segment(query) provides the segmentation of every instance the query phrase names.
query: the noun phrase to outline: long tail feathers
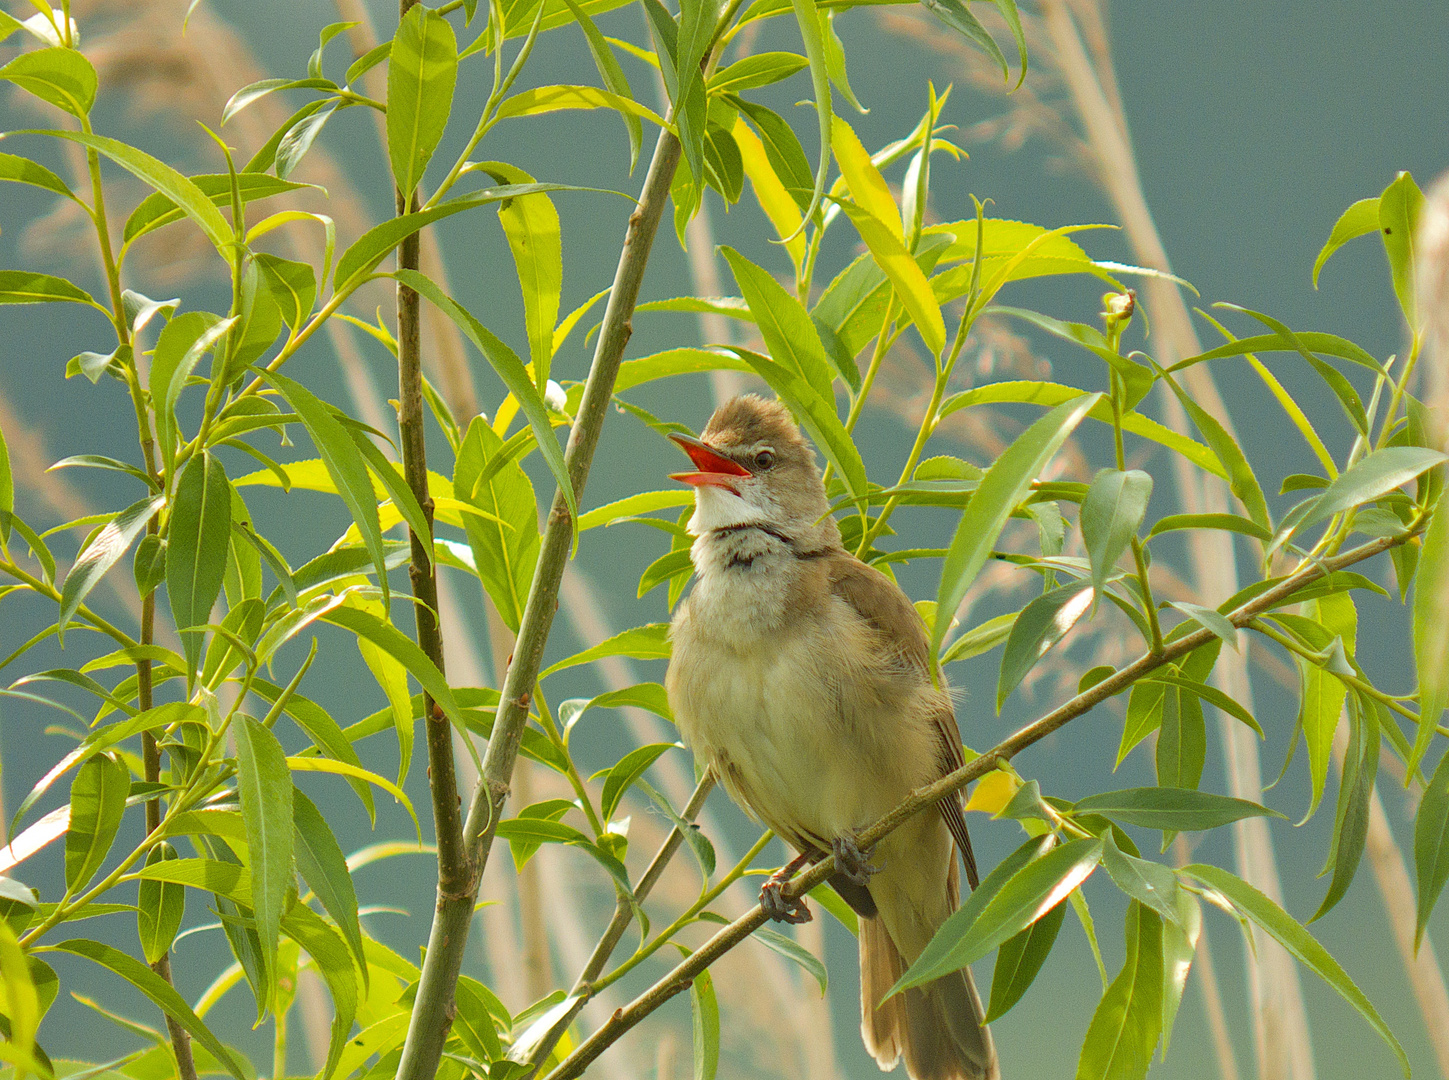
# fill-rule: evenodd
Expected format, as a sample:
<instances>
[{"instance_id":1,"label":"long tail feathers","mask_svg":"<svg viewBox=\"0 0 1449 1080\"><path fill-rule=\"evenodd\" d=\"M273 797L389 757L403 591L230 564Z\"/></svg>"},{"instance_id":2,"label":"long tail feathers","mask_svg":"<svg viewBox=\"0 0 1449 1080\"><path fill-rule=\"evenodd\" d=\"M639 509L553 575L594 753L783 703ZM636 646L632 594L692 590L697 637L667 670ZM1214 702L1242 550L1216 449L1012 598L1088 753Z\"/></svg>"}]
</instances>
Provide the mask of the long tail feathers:
<instances>
[{"instance_id":1,"label":"long tail feathers","mask_svg":"<svg viewBox=\"0 0 1449 1080\"><path fill-rule=\"evenodd\" d=\"M860 955L862 994L862 1036L866 1047L884 1071L893 1068L899 1058L904 1057L911 1080L999 1080L1000 1072L993 1041L984 1021L984 1009L968 968L883 1001L885 995L904 972L906 965L880 918L860 919Z\"/></svg>"}]
</instances>

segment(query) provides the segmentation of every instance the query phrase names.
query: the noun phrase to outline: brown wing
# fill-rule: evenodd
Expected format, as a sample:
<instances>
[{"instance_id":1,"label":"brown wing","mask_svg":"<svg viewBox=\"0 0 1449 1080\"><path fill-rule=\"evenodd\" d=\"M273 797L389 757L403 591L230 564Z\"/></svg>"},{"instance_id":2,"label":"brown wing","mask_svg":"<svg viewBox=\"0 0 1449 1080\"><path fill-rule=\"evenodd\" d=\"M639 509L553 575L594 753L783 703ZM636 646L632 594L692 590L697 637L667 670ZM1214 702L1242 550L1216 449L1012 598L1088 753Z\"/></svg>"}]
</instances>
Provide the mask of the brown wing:
<instances>
[{"instance_id":1,"label":"brown wing","mask_svg":"<svg viewBox=\"0 0 1449 1080\"><path fill-rule=\"evenodd\" d=\"M844 553L832 558L829 570L832 591L851 605L859 615L897 649L902 659L925 673L928 668L928 644L920 616L901 589L881 572ZM941 776L965 765L958 728L948 699L943 696L942 705L931 717L938 739ZM971 888L976 888L979 877L959 794L941 799L938 805L943 818L962 856Z\"/></svg>"}]
</instances>

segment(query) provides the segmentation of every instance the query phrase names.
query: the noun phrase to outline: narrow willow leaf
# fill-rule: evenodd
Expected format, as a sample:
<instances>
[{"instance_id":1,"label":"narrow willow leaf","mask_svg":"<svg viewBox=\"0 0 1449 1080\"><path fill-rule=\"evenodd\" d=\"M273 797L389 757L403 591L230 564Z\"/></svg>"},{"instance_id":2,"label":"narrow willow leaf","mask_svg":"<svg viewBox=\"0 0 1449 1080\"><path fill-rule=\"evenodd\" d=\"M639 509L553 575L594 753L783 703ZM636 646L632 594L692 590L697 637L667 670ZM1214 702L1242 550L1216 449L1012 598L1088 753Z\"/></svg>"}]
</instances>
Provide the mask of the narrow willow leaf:
<instances>
[{"instance_id":1,"label":"narrow willow leaf","mask_svg":"<svg viewBox=\"0 0 1449 1080\"><path fill-rule=\"evenodd\" d=\"M309 264L286 259L265 253L259 253L253 257L262 282L267 288L283 322L295 331L300 330L312 312L317 294L317 285L315 273Z\"/></svg>"},{"instance_id":2,"label":"narrow willow leaf","mask_svg":"<svg viewBox=\"0 0 1449 1080\"><path fill-rule=\"evenodd\" d=\"M298 871L340 929L366 981L370 969L364 951L355 891L345 858L330 826L315 805L300 789L293 787L294 852Z\"/></svg>"},{"instance_id":3,"label":"narrow willow leaf","mask_svg":"<svg viewBox=\"0 0 1449 1080\"><path fill-rule=\"evenodd\" d=\"M1252 816L1283 816L1259 804L1245 800L1187 789L1148 787L1100 793L1079 800L1072 809L1076 814L1099 814L1121 823L1171 831L1194 831L1210 829Z\"/></svg>"},{"instance_id":4,"label":"narrow willow leaf","mask_svg":"<svg viewBox=\"0 0 1449 1080\"><path fill-rule=\"evenodd\" d=\"M1044 655L1068 634L1091 604L1096 594L1091 584L1083 581L1074 583L1044 594L1031 602L1012 620L999 672L996 699L998 715L1006 699Z\"/></svg>"},{"instance_id":5,"label":"narrow willow leaf","mask_svg":"<svg viewBox=\"0 0 1449 1080\"><path fill-rule=\"evenodd\" d=\"M713 93L738 93L783 81L808 66L808 60L799 54L784 52L763 52L747 56L717 71L709 80L708 89Z\"/></svg>"},{"instance_id":6,"label":"narrow willow leaf","mask_svg":"<svg viewBox=\"0 0 1449 1080\"><path fill-rule=\"evenodd\" d=\"M1345 684L1323 666L1298 658L1301 674L1301 700L1299 718L1309 756L1311 798L1308 815L1315 813L1323 793L1330 763L1333 740L1343 711L1347 692ZM1331 644L1336 637L1350 653L1354 650L1357 626L1357 613L1351 594L1341 593L1322 597L1310 603L1306 609L1307 618L1316 625L1317 638L1311 647L1321 648Z\"/></svg>"},{"instance_id":7,"label":"narrow willow leaf","mask_svg":"<svg viewBox=\"0 0 1449 1080\"><path fill-rule=\"evenodd\" d=\"M1370 811L1380 754L1380 729L1378 712L1372 699L1362 700L1356 696L1349 699L1350 732L1340 781L1333 835L1328 862L1323 872L1332 869L1332 875L1327 893L1310 922L1322 917L1342 899L1354 877L1366 844Z\"/></svg>"},{"instance_id":8,"label":"narrow willow leaf","mask_svg":"<svg viewBox=\"0 0 1449 1080\"><path fill-rule=\"evenodd\" d=\"M731 370L745 372L753 370L747 362L730 353L696 348L678 348L621 363L616 386L616 393L653 381L679 374L719 370Z\"/></svg>"},{"instance_id":9,"label":"narrow willow leaf","mask_svg":"<svg viewBox=\"0 0 1449 1080\"><path fill-rule=\"evenodd\" d=\"M1413 235L1425 199L1411 175L1405 171L1399 173L1379 196L1379 232L1389 264L1395 292L1410 329L1418 333L1419 323L1415 282L1415 248Z\"/></svg>"},{"instance_id":10,"label":"narrow willow leaf","mask_svg":"<svg viewBox=\"0 0 1449 1080\"><path fill-rule=\"evenodd\" d=\"M753 932L752 938L762 943L775 952L796 964L816 980L823 998L828 988L828 974L825 966L818 957L791 938L765 927L760 927Z\"/></svg>"},{"instance_id":11,"label":"narrow willow leaf","mask_svg":"<svg viewBox=\"0 0 1449 1080\"><path fill-rule=\"evenodd\" d=\"M44 189L71 199L78 202L77 197L59 177L47 168L24 157L6 153L0 155L0 180L21 183Z\"/></svg>"},{"instance_id":12,"label":"narrow willow leaf","mask_svg":"<svg viewBox=\"0 0 1449 1080\"><path fill-rule=\"evenodd\" d=\"M1032 925L1006 941L999 947L993 973L989 1007L986 1016L987 1022L993 1022L1011 1009L1021 998L1033 982L1050 953L1065 917L1067 905L1059 904Z\"/></svg>"},{"instance_id":13,"label":"narrow willow leaf","mask_svg":"<svg viewBox=\"0 0 1449 1080\"><path fill-rule=\"evenodd\" d=\"M605 822L612 818L628 788L663 754L677 745L673 743L656 743L636 748L625 755L607 772L601 797L600 811Z\"/></svg>"},{"instance_id":14,"label":"narrow willow leaf","mask_svg":"<svg viewBox=\"0 0 1449 1080\"><path fill-rule=\"evenodd\" d=\"M117 562L165 502L164 496L157 496L139 501L117 515L100 530L80 554L63 582L57 626L57 638L63 643L64 632L78 608L107 571ZM3 460L3 480L9 481L8 460Z\"/></svg>"},{"instance_id":15,"label":"narrow willow leaf","mask_svg":"<svg viewBox=\"0 0 1449 1080\"><path fill-rule=\"evenodd\" d=\"M929 351L938 359L946 345L946 330L941 310L930 284L921 268L889 226L850 203L842 202L841 206L863 239L877 264L890 280L900 301L914 322Z\"/></svg>"},{"instance_id":16,"label":"narrow willow leaf","mask_svg":"<svg viewBox=\"0 0 1449 1080\"><path fill-rule=\"evenodd\" d=\"M546 406L538 390L515 353L466 310L426 277L413 271L397 271L397 277L448 315L489 362L518 403L526 418L547 464L557 481L574 523L578 518L576 497L562 451L553 433Z\"/></svg>"},{"instance_id":17,"label":"narrow willow leaf","mask_svg":"<svg viewBox=\"0 0 1449 1080\"><path fill-rule=\"evenodd\" d=\"M11 82L22 89L80 119L84 119L94 104L98 86L97 74L91 63L76 49L57 47L22 53L0 69L0 79Z\"/></svg>"},{"instance_id":18,"label":"narrow willow leaf","mask_svg":"<svg viewBox=\"0 0 1449 1080\"><path fill-rule=\"evenodd\" d=\"M102 866L118 832L129 792L131 777L129 768L118 753L96 753L89 757L81 767L71 785L69 822L66 832L65 857L65 879L68 894L75 894L84 888Z\"/></svg>"},{"instance_id":19,"label":"narrow willow leaf","mask_svg":"<svg viewBox=\"0 0 1449 1080\"><path fill-rule=\"evenodd\" d=\"M1180 890L1175 874L1166 866L1125 853L1117 846L1109 830L1104 836L1103 866L1119 889L1129 897L1156 912L1169 922L1175 923L1179 920Z\"/></svg>"},{"instance_id":20,"label":"narrow willow leaf","mask_svg":"<svg viewBox=\"0 0 1449 1080\"><path fill-rule=\"evenodd\" d=\"M744 115L736 118L732 133L741 155L742 166L761 209L770 221L791 259L798 278L806 250L806 242L802 227L801 208L792 196L786 184L777 173L766 145L746 124Z\"/></svg>"},{"instance_id":21,"label":"narrow willow leaf","mask_svg":"<svg viewBox=\"0 0 1449 1080\"><path fill-rule=\"evenodd\" d=\"M453 722L463 726L464 717L444 676L420 648L409 638L397 630L388 622L359 608L343 606L328 611L324 617L326 621L342 627L361 637L365 637L403 665Z\"/></svg>"},{"instance_id":22,"label":"narrow willow leaf","mask_svg":"<svg viewBox=\"0 0 1449 1080\"><path fill-rule=\"evenodd\" d=\"M1104 468L1096 474L1081 506L1080 517L1081 533L1091 561L1093 587L1100 592L1114 568L1142 524L1152 492L1152 477L1139 470L1121 471Z\"/></svg>"},{"instance_id":23,"label":"narrow willow leaf","mask_svg":"<svg viewBox=\"0 0 1449 1080\"><path fill-rule=\"evenodd\" d=\"M1185 601L1171 601L1170 605L1189 617L1194 622L1213 633L1237 652L1241 651L1237 627L1221 612Z\"/></svg>"},{"instance_id":24,"label":"narrow willow leaf","mask_svg":"<svg viewBox=\"0 0 1449 1080\"><path fill-rule=\"evenodd\" d=\"M1163 1018L1162 1035L1163 1055L1165 1059L1187 978L1201 937L1202 925L1201 906L1196 896L1184 889L1177 890L1178 917L1163 924Z\"/></svg>"},{"instance_id":25,"label":"narrow willow leaf","mask_svg":"<svg viewBox=\"0 0 1449 1080\"><path fill-rule=\"evenodd\" d=\"M820 16L815 0L791 0L811 73L812 87L820 135L819 160L808 206L804 210L803 219L807 221L814 217L823 196L831 155L832 145L833 112L828 67Z\"/></svg>"},{"instance_id":26,"label":"narrow willow leaf","mask_svg":"<svg viewBox=\"0 0 1449 1080\"><path fill-rule=\"evenodd\" d=\"M555 663L540 674L540 679L575 666L591 663L603 658L617 656L635 659L667 659L670 655L670 644L668 636L669 623L653 623L623 631L595 646Z\"/></svg>"},{"instance_id":27,"label":"narrow willow leaf","mask_svg":"<svg viewBox=\"0 0 1449 1080\"><path fill-rule=\"evenodd\" d=\"M1059 904L1093 872L1102 855L1102 842L1094 837L1075 840L1048 851L1044 840L1023 846L984 881L963 907L948 918L916 960L891 990L892 994L924 983L970 964L1037 921Z\"/></svg>"},{"instance_id":28,"label":"narrow willow leaf","mask_svg":"<svg viewBox=\"0 0 1449 1080\"><path fill-rule=\"evenodd\" d=\"M1418 678L1419 724L1408 766L1411 771L1416 768L1428 749L1449 701L1449 496L1440 493L1424 537L1414 589L1412 630L1415 667Z\"/></svg>"},{"instance_id":29,"label":"narrow willow leaf","mask_svg":"<svg viewBox=\"0 0 1449 1080\"><path fill-rule=\"evenodd\" d=\"M832 148L851 197L857 207L878 220L899 240L904 241L901 220L901 212L884 179L854 131L844 119L837 115L833 119Z\"/></svg>"},{"instance_id":30,"label":"narrow willow leaf","mask_svg":"<svg viewBox=\"0 0 1449 1080\"><path fill-rule=\"evenodd\" d=\"M720 1046L720 1022L718 1002L709 972L701 969L690 985L690 993L693 1039L694 1080L714 1080L718 1069Z\"/></svg>"},{"instance_id":31,"label":"narrow willow leaf","mask_svg":"<svg viewBox=\"0 0 1449 1080\"><path fill-rule=\"evenodd\" d=\"M165 195L198 225L215 247L226 257L230 258L230 246L235 238L230 226L213 201L191 180L159 160L120 141L86 132L54 130L43 133L80 144L107 156L153 189Z\"/></svg>"},{"instance_id":32,"label":"narrow willow leaf","mask_svg":"<svg viewBox=\"0 0 1449 1080\"><path fill-rule=\"evenodd\" d=\"M179 929L185 913L185 887L177 883L153 879L143 879L138 886L137 913L138 932L147 964L154 964L169 950ZM147 855L146 866L168 861L176 861L179 857L174 847L168 842L162 841Z\"/></svg>"},{"instance_id":33,"label":"narrow willow leaf","mask_svg":"<svg viewBox=\"0 0 1449 1080\"><path fill-rule=\"evenodd\" d=\"M531 483L521 467L511 461L492 469L486 480L482 477L502 451L503 442L483 417L474 417L456 455L453 488L456 498L486 512L490 517L465 515L463 520L479 576L504 623L516 634L538 557L540 539L537 524L537 500Z\"/></svg>"},{"instance_id":34,"label":"narrow willow leaf","mask_svg":"<svg viewBox=\"0 0 1449 1080\"><path fill-rule=\"evenodd\" d=\"M1021 612L1012 612L992 618L963 634L952 643L941 656L941 663L946 664L954 661L970 659L989 651L1007 639Z\"/></svg>"},{"instance_id":35,"label":"narrow willow leaf","mask_svg":"<svg viewBox=\"0 0 1449 1080\"><path fill-rule=\"evenodd\" d=\"M1125 934L1126 953L1122 968L1101 999L1089 1025L1077 1067L1076 1080L1145 1080L1163 1025L1163 972L1162 921L1155 912L1135 901L1128 906Z\"/></svg>"},{"instance_id":36,"label":"narrow willow leaf","mask_svg":"<svg viewBox=\"0 0 1449 1080\"><path fill-rule=\"evenodd\" d=\"M250 1080L250 1069L245 1068L209 1029L174 988L143 963L107 944L85 939L71 939L46 948L51 951L62 952L88 959L122 977L157 1005L183 1028L214 1057L221 1067L238 1080Z\"/></svg>"},{"instance_id":37,"label":"narrow willow leaf","mask_svg":"<svg viewBox=\"0 0 1449 1080\"><path fill-rule=\"evenodd\" d=\"M1162 534L1174 531L1205 529L1225 530L1249 536L1266 542L1272 539L1271 532L1247 518L1230 514L1183 514L1164 517L1155 522L1145 538L1149 541Z\"/></svg>"},{"instance_id":38,"label":"narrow willow leaf","mask_svg":"<svg viewBox=\"0 0 1449 1080\"><path fill-rule=\"evenodd\" d=\"M1414 851L1417 885L1417 914L1415 938L1415 949L1420 946L1432 911L1449 878L1449 753L1445 753L1426 786L1415 818Z\"/></svg>"},{"instance_id":39,"label":"narrow willow leaf","mask_svg":"<svg viewBox=\"0 0 1449 1080\"><path fill-rule=\"evenodd\" d=\"M149 385L156 418L156 432L165 468L169 472L173 466L177 444L181 439L176 414L176 406L188 380L204 354L215 345L230 328L230 323L223 327L220 319L211 312L198 311L185 313L170 320L159 333L149 376Z\"/></svg>"},{"instance_id":40,"label":"narrow willow leaf","mask_svg":"<svg viewBox=\"0 0 1449 1080\"><path fill-rule=\"evenodd\" d=\"M937 601L938 612L954 613L988 557L1012 512L1027 494L1034 480L1084 417L1103 398L1101 394L1084 395L1060 405L1033 424L1006 449L987 472L964 511L944 561ZM932 631L931 652L937 654L951 619L944 616L936 620Z\"/></svg>"},{"instance_id":41,"label":"narrow willow leaf","mask_svg":"<svg viewBox=\"0 0 1449 1080\"><path fill-rule=\"evenodd\" d=\"M242 716L232 726L237 748L237 784L242 816L247 832L255 925L263 950L263 963L270 977L275 970L282 917L288 904L288 892L296 887L293 854L293 790L286 756L273 733L252 718ZM271 1003L258 1002L264 1010Z\"/></svg>"},{"instance_id":42,"label":"narrow willow leaf","mask_svg":"<svg viewBox=\"0 0 1449 1080\"><path fill-rule=\"evenodd\" d=\"M1346 470L1326 488L1309 513L1298 524L1295 533L1344 511L1378 499L1449 459L1438 451L1419 447L1391 446L1370 453Z\"/></svg>"},{"instance_id":43,"label":"narrow willow leaf","mask_svg":"<svg viewBox=\"0 0 1449 1080\"><path fill-rule=\"evenodd\" d=\"M358 1005L358 994L352 959L340 936L307 906L296 903L288 912L282 924L287 934L307 952L326 983L333 1002L333 1015L326 1061L317 1080L328 1080L334 1074L352 1028ZM365 979L369 969L364 962L361 968Z\"/></svg>"},{"instance_id":44,"label":"narrow willow leaf","mask_svg":"<svg viewBox=\"0 0 1449 1080\"><path fill-rule=\"evenodd\" d=\"M483 984L467 976L460 976L455 989L457 1010L452 1031L457 1034L480 1061L496 1061L502 1059L504 1052L499 1037L495 1012L490 1007L497 999ZM505 1032L511 1031L512 1024L499 1002L497 1008L504 1013Z\"/></svg>"},{"instance_id":45,"label":"narrow willow leaf","mask_svg":"<svg viewBox=\"0 0 1449 1080\"><path fill-rule=\"evenodd\" d=\"M1225 469L1231 490L1243 504L1251 520L1262 528L1271 530L1271 522L1263 492L1251 467L1237 443L1221 424L1187 395L1173 378L1158 368L1174 394L1179 400Z\"/></svg>"},{"instance_id":46,"label":"narrow willow leaf","mask_svg":"<svg viewBox=\"0 0 1449 1080\"><path fill-rule=\"evenodd\" d=\"M176 627L181 633L188 669L188 685L194 681L205 635L189 628L206 626L221 590L231 527L231 488L220 460L207 450L188 461L177 484L168 532L166 563L167 593Z\"/></svg>"},{"instance_id":47,"label":"narrow willow leaf","mask_svg":"<svg viewBox=\"0 0 1449 1080\"><path fill-rule=\"evenodd\" d=\"M1310 933L1272 900L1252 886L1226 870L1205 864L1192 864L1183 868L1183 872L1205 883L1226 897L1236 909L1269 934L1291 954L1322 979L1362 1016L1391 1049L1406 1078L1410 1077L1410 1066L1404 1050L1368 999L1337 962Z\"/></svg>"},{"instance_id":48,"label":"narrow willow leaf","mask_svg":"<svg viewBox=\"0 0 1449 1080\"><path fill-rule=\"evenodd\" d=\"M633 100L633 93L626 76L606 39L588 13L573 0L564 0L584 34L597 69L606 89L620 98ZM630 149L630 173L632 174L637 162L642 143L642 124L640 118L633 113L623 112L622 116L626 124Z\"/></svg>"},{"instance_id":49,"label":"narrow willow leaf","mask_svg":"<svg viewBox=\"0 0 1449 1080\"><path fill-rule=\"evenodd\" d=\"M444 131L450 112L458 68L457 43L451 24L439 13L420 4L401 17L390 54L387 89L387 138L389 157L395 182L404 195L411 195L419 183Z\"/></svg>"},{"instance_id":50,"label":"narrow willow leaf","mask_svg":"<svg viewBox=\"0 0 1449 1080\"><path fill-rule=\"evenodd\" d=\"M1379 227L1379 197L1357 200L1346 210L1335 223L1327 240L1315 259L1312 272L1313 287L1317 290L1320 271L1329 258L1347 242L1360 236L1377 231Z\"/></svg>"},{"instance_id":51,"label":"narrow willow leaf","mask_svg":"<svg viewBox=\"0 0 1449 1080\"><path fill-rule=\"evenodd\" d=\"M377 574L385 606L389 600L385 550L383 545L375 495L369 473L361 452L347 429L328 405L300 384L276 372L267 372L264 377L273 384L300 417L318 451L336 490L352 515Z\"/></svg>"},{"instance_id":52,"label":"narrow willow leaf","mask_svg":"<svg viewBox=\"0 0 1449 1080\"><path fill-rule=\"evenodd\" d=\"M835 398L831 365L819 335L804 306L784 289L770 274L728 246L720 249L735 278L764 339L767 350L774 361L805 381L822 401L833 406Z\"/></svg>"},{"instance_id":53,"label":"narrow willow leaf","mask_svg":"<svg viewBox=\"0 0 1449 1080\"><path fill-rule=\"evenodd\" d=\"M56 276L25 271L0 271L0 304L23 304L57 302L71 302L85 304L103 310L89 294L65 279Z\"/></svg>"},{"instance_id":54,"label":"narrow willow leaf","mask_svg":"<svg viewBox=\"0 0 1449 1080\"><path fill-rule=\"evenodd\" d=\"M922 5L947 26L955 29L1001 67L1005 79L1009 79L1009 70L1006 59L990 34L969 10L966 0L921 0Z\"/></svg>"},{"instance_id":55,"label":"narrow willow leaf","mask_svg":"<svg viewBox=\"0 0 1449 1080\"><path fill-rule=\"evenodd\" d=\"M0 920L0 985L5 995L5 1011L0 1016L4 1020L3 1032L8 1038L5 1048L15 1054L4 1058L21 1067L16 1070L17 1076L45 1053L34 1044L36 1031L44 1012L29 960L23 951L8 921ZM43 1066L32 1070L42 1077L46 1075ZM41 968L49 971L49 966L37 961Z\"/></svg>"}]
</instances>

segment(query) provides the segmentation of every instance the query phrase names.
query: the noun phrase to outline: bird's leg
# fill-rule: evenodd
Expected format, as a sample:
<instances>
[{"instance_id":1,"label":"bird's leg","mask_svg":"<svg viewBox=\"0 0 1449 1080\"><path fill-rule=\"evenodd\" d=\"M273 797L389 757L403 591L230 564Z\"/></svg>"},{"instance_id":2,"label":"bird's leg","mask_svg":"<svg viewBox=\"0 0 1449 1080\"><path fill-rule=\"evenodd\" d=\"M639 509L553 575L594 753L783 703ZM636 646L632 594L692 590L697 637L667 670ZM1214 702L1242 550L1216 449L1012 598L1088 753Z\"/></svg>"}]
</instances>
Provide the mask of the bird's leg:
<instances>
[{"instance_id":1,"label":"bird's leg","mask_svg":"<svg viewBox=\"0 0 1449 1080\"><path fill-rule=\"evenodd\" d=\"M880 868L870 863L868 852L862 852L857 845L853 836L847 833L834 838L832 842L832 852L838 870L849 880L857 885L864 886L868 885L870 876L878 872Z\"/></svg>"},{"instance_id":2,"label":"bird's leg","mask_svg":"<svg viewBox=\"0 0 1449 1080\"><path fill-rule=\"evenodd\" d=\"M772 920L795 924L810 922L813 916L801 897L788 898L783 895L783 887L803 866L819 858L819 853L807 850L771 875L761 888L759 902L763 910Z\"/></svg>"}]
</instances>

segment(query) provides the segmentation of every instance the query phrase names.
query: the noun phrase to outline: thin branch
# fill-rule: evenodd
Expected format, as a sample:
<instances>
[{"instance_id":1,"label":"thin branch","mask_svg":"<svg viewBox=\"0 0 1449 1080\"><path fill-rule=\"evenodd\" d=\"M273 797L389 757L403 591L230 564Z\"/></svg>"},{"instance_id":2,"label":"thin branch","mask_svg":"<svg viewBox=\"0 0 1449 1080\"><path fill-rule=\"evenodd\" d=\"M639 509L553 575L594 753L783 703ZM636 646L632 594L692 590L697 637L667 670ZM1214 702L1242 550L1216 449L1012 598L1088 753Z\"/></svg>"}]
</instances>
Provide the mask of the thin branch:
<instances>
[{"instance_id":1,"label":"thin branch","mask_svg":"<svg viewBox=\"0 0 1449 1080\"><path fill-rule=\"evenodd\" d=\"M573 537L573 522L562 492L558 492L550 512L512 660L501 693L500 705L464 830L464 843L472 871L466 889L439 897L408 1035L397 1071L398 1080L429 1080L435 1074L452 1017L446 1008L459 973L477 889L509 791L511 775L548 634L556 610L560 578L567 562ZM576 496L583 491L624 351L632 331L632 315L655 234L661 218L680 153L679 140L667 129L659 136L637 208L631 213L616 275L586 387L566 451L568 474Z\"/></svg>"},{"instance_id":2,"label":"thin branch","mask_svg":"<svg viewBox=\"0 0 1449 1080\"><path fill-rule=\"evenodd\" d=\"M954 793L1108 699L1122 693L1154 671L1215 639L1211 631L1202 629L1175 640L1157 654L1148 653L1008 737L993 748L944 777L915 791L884 817L858 835L857 842L864 851L931 804ZM694 978L769 919L758 904L718 933L581 1043L545 1080L573 1080L627 1031L679 993L688 988ZM1332 572L1348 567L1406 542L1422 532L1422 523L1410 534L1378 539L1336 557L1301 566L1273 587L1236 608L1226 616L1236 626L1242 627L1258 615L1287 601L1293 593ZM834 857L829 855L790 881L783 890L785 898L798 898L827 879L835 870Z\"/></svg>"}]
</instances>

